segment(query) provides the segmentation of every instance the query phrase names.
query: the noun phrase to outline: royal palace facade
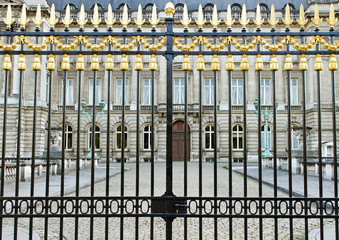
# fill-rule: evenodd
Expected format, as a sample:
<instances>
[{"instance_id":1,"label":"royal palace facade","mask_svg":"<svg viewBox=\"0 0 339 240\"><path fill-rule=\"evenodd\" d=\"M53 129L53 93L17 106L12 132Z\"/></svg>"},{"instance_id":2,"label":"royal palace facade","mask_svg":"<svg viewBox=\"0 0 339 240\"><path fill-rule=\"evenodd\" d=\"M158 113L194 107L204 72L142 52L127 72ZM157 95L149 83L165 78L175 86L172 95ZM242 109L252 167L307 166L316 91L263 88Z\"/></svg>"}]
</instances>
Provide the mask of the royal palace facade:
<instances>
[{"instance_id":1,"label":"royal palace facade","mask_svg":"<svg viewBox=\"0 0 339 240\"><path fill-rule=\"evenodd\" d=\"M11 55L12 70L8 73L6 145L6 158L17 157L19 95L22 94L21 111L21 158L31 158L33 119L36 119L36 156L43 156L48 146L48 115L51 108L51 130L58 132L50 137L64 137L65 158L76 156L77 142L80 142L80 155L86 158L91 152L92 117L91 112L94 101L96 105L95 124L95 151L99 159L106 160L108 143L111 161L120 161L122 145L126 161L135 161L137 151L137 131L139 131L138 147L141 159L147 161L151 158L152 128L152 84L154 89L154 159L160 161L166 159L166 110L167 76L165 56L155 55L99 55L55 55L55 71L48 68L49 54L40 54L41 68L37 74L37 85L35 89L35 72L32 68L36 61L34 54L25 56L26 71L18 71L21 60L19 55ZM185 95L187 99L188 160L194 161L199 159L199 140L202 136L202 152L204 162L213 159L215 147L219 161L229 161L229 145L232 149L233 162L242 162L247 151L248 162L256 162L258 158L258 113L256 109L259 83L261 92L260 100L262 108L261 145L262 151L273 148L273 141L277 143L277 157L287 157L288 139L288 107L291 111L291 147L294 152L302 151L303 101L305 96L307 132L307 149L310 155L318 153L318 124L317 71L313 71L318 56L310 55L302 56L293 44L281 44L282 50L298 52L291 55L262 55L263 70L259 81L256 67L257 55L247 55L249 69L245 71L241 67L244 58L241 54L213 56L208 44L200 44L204 39L187 39L189 44L200 46L202 51L210 51L210 54L185 56L177 55L173 62L173 130L174 160L183 160L184 149ZM23 5L27 10L28 23L24 24L26 33L35 31L36 25L31 19L36 18L37 4L41 6L40 32L48 32L52 27L55 32L65 32L64 18L70 17L72 21L66 30L72 32L92 32L96 24L98 33L107 31L107 20L111 12L117 21L109 29L113 32L135 33L141 31L166 32L164 1L154 1L157 8L155 17L152 3L145 1L76 1L24 1L17 0L10 3L14 20L10 31L20 31ZM316 10L323 19L319 26L320 31L329 31L330 27L325 18L329 17L330 1L308 1L304 0L278 1L218 1L217 18L223 20L217 23L218 32L255 32L260 24L262 32L270 32L272 27L271 16L271 3L274 3L276 18L280 21L274 24L275 32L286 32L286 13L294 20L288 25L292 32L298 32L302 26L305 33L314 32L316 27L311 21ZM333 156L331 71L328 71L331 59L328 54L320 57L324 68L320 71L321 83L321 128L323 157ZM182 21L187 16L191 19L189 32L211 32L215 28L213 3L201 0L203 18L207 21L201 26L196 21L201 14L198 2L187 1L187 14L183 2L174 1L174 32L184 32ZM223 45L227 51L237 52L240 48L220 37L205 40ZM93 36L89 36L82 44L82 48L77 44L72 45L76 39L69 36L70 47L82 52L90 42L95 45ZM3 119L5 76L3 71L0 75L1 98L0 113ZM152 40L137 39L133 41L148 43L137 45L142 49L149 48ZM166 40L156 38L155 42L160 50L166 48ZM277 112L276 136L273 140L273 110ZM118 36L115 43L122 45L134 39ZM301 61L308 69L305 73L305 85L302 81L302 72L299 68ZM258 47L251 36L237 39ZM8 2L2 3L1 19L6 18ZM52 3L54 4L57 21L51 26ZM125 24L120 21L124 16L124 6L131 21ZM261 19L265 21L261 24L254 22L258 6ZM104 70L108 60L113 60L112 72ZM297 22L303 12L307 22L301 25ZM247 142L244 142L244 116L246 116ZM92 62L98 63L99 70L93 75ZM184 43L182 38L174 47L178 51ZM101 22L97 24L90 21L98 14ZM271 37L265 36L266 45L273 44ZM339 12L339 3L335 2L333 8L335 13ZM234 69L227 69L230 55ZM266 52L265 43L261 41L259 48ZM79 72L78 64L83 60L84 68ZM217 121L214 114L214 102L216 98ZM1 31L6 31L6 24L1 21ZM184 64L189 62L190 68L183 72ZM247 24L241 21L245 14L249 20ZM64 110L66 130L62 131ZM78 111L80 111L80 131L78 131ZM336 85L334 93L339 97L339 87ZM9 37L9 43L16 42L16 37ZM137 110L140 114L138 129L136 114ZM312 41L312 37L305 36L306 43ZM288 106L288 88L290 88L290 106ZM286 72L286 62L293 65ZM214 141L215 128L217 135L217 147ZM107 44L99 50L109 51ZM36 117L32 117L36 100ZM34 43L34 37L28 37L27 41ZM142 15L138 14L139 2L142 10ZM48 39L40 37L40 45ZM272 78L272 65L274 69L275 83ZM86 14L80 13L82 3ZM87 24L80 26L84 16ZM339 72L334 70L335 78L339 78ZM220 66L220 71L214 66L217 61ZM199 121L203 125L199 136ZM24 78L21 85L19 80L22 73ZM185 76L187 72L187 88L185 88ZM1 54L0 62L7 61ZM136 44L128 50L137 50ZM282 39L278 37L274 40L281 43ZM338 110L339 98L334 107ZM337 23L332 31L338 31ZM21 44L17 44L16 50L20 50ZM121 135L126 134L123 144ZM267 109L267 124L264 118ZM141 72L135 71L137 64ZM199 114L201 100L202 115ZM331 37L324 38L328 43ZM231 128L228 122L231 115ZM203 60L205 66L199 67ZM107 118L108 108L111 116ZM7 37L1 37L3 43ZM23 47L29 49L29 43ZM108 132L108 118L110 127Z\"/></svg>"}]
</instances>

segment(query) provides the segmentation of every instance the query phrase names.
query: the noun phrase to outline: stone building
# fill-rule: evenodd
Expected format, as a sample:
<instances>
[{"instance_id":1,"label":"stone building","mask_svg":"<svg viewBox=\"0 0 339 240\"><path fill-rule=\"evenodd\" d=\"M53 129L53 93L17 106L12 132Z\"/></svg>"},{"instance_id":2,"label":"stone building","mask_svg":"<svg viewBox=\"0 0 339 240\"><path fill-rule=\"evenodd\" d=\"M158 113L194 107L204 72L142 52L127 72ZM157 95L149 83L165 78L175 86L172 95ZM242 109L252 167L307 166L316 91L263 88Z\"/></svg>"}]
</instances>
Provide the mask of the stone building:
<instances>
[{"instance_id":1,"label":"stone building","mask_svg":"<svg viewBox=\"0 0 339 240\"><path fill-rule=\"evenodd\" d=\"M75 157L77 138L80 137L80 149L82 157L88 156L90 148L91 117L85 114L81 118L80 136L77 136L77 120L78 102L84 100L87 105L83 108L90 112L93 101L93 74L90 68L92 56L85 55L85 71L81 72L81 92L78 100L78 73L75 67L78 56L70 55L70 70L67 74L66 85L63 86L64 72L61 68L62 55L56 56L57 68L52 73L52 82L48 82L49 72L46 68L48 56L41 55L42 70L38 72L37 90L36 155L41 156L47 147L48 87L51 83L52 94L51 99L52 115L51 126L62 128L63 90L66 86L66 121L65 138L66 157ZM233 162L243 162L244 145L247 145L248 161L257 162L258 132L258 121L254 103L258 96L257 89L258 83L255 67L255 56L248 55L249 67L246 84L247 131L248 135L247 144L243 140L243 93L243 74L240 70L241 55L234 55L235 69L232 73L231 85L232 91L228 87L228 74L225 68L227 56L218 56L221 68L216 74L217 98L218 160L227 162L229 154L229 146L228 135L232 133ZM121 160L122 86L122 71L119 70L121 55L115 55L113 59L115 66L111 76L111 88L107 90L108 76L105 70L106 55L99 55L100 69L97 74L96 83L96 103L100 112L99 102L103 100L105 104L102 115L96 115L95 142L97 156L104 161L106 157L107 129L107 108L111 109L110 122L110 137L109 141L112 161ZM246 31L252 32L256 31L256 26L252 21L255 17L257 5L260 4L261 14L265 20L261 32L269 32L271 28L267 20L270 16L271 3L275 4L276 16L279 20L275 32L284 32L286 27L281 21L288 3L291 10L291 16L294 20L290 28L298 32L300 27L295 20L299 15L300 3L305 7L305 16L309 20L305 27L306 32L314 32L314 26L310 20L313 15L316 1L297 0L285 1L252 1L242 0L237 2L231 1L219 1L217 5L219 19L226 19L228 3L230 5L235 22L232 26L232 32L241 32L242 27L239 21L243 5L246 4L247 15L250 20ZM57 1L51 0L28 1L11 2L14 18L13 31L19 31L18 19L23 5L27 7L27 14L30 19L34 18L37 4L41 5L43 20L41 32L49 31L50 27L48 21L51 5L55 3L56 13L61 20L65 15L66 4L70 5L73 22L69 27L69 31L79 31L79 26L76 22L82 4L84 4L87 19L93 18L94 1ZM166 155L166 61L163 56L157 56L158 69L154 75L155 105L154 138L155 160L164 160ZM214 73L211 69L213 54L204 56L206 70L202 72L202 92L203 160L213 159L214 142L213 141L214 127L213 107ZM125 94L125 126L126 142L125 157L129 162L136 159L136 121L137 97L136 88L137 82L134 67L136 56L128 56L129 69L126 73ZM187 92L188 106L189 160L194 161L199 159L199 72L196 68L198 57L193 55L189 57L192 68L188 73L188 85ZM151 156L150 146L151 122L151 73L148 68L151 57L145 54L142 58L144 69L140 74L140 158L147 161ZM21 153L22 157L30 157L32 150L32 136L34 93L34 72L31 67L33 56L26 56L27 69L24 73L22 93L22 112ZM116 19L121 18L124 2L128 5L128 13L131 19L136 19L139 2L143 10L143 18L151 18L153 2L157 5L159 21L156 27L156 32L166 32L164 8L166 1L98 1L99 15L102 19L97 31L106 31L107 26L104 20L107 16L107 8L110 3ZM276 73L277 129L277 154L282 157L287 156L288 137L287 130L287 73L283 68L286 55L277 55L279 69ZM19 56L11 56L13 68L9 75L8 92L8 113L6 157L16 156L17 128L18 122L19 74L17 68ZM317 96L316 73L313 69L315 56L307 56L309 70L306 73L306 111L308 132L307 141L308 150L317 152L318 144ZM184 112L184 73L181 69L184 56L179 55L174 59L173 88L174 129L177 131L173 140L175 145L181 147L176 157L180 161L183 157L183 149L182 145ZM300 55L292 55L294 69L291 73L292 145L293 150L301 149L300 130L302 123L302 90L301 73L298 67ZM329 157L332 153L330 149L333 140L332 129L332 100L330 76L328 69L329 55L321 57L325 66L321 74L322 139ZM269 69L270 55L263 55L264 69L261 74L261 100L264 110L266 106L269 112L273 111L273 92L272 73ZM206 23L203 27L203 31L212 32L212 26L209 22L213 12L213 4L206 0L198 2L186 1L189 15L193 19L197 19L199 3L201 2ZM181 33L184 29L180 21L183 15L183 2L173 1L176 9L174 31ZM272 114L268 120L268 128L267 139L262 125L262 148L264 152L266 139L271 149L274 140L272 136ZM319 5L320 15L328 16L329 1L322 1ZM232 129L228 128L229 94L232 100ZM1 90L0 102L3 109L4 74L0 74ZM132 20L127 27L127 32L136 32L137 26ZM60 32L64 31L64 25L60 19L55 27L55 31ZM218 32L227 32L227 25L222 21L218 27ZM147 19L142 27L142 31L150 31L152 27ZM113 32L121 32L122 26L117 20L113 27ZM93 32L93 26L89 20L85 27L84 32ZM2 4L1 19L5 17L8 2ZM329 31L328 25L324 19L319 28L323 31ZM26 31L34 31L35 26L31 21L27 24ZM195 32L199 27L192 21L189 30ZM339 3L334 3L335 12L339 11ZM334 90L339 97L339 86ZM1 24L1 30L5 31L5 25ZM108 92L111 100L107 101ZM337 70L334 75L339 78ZM339 30L336 24L334 31Z\"/></svg>"}]
</instances>

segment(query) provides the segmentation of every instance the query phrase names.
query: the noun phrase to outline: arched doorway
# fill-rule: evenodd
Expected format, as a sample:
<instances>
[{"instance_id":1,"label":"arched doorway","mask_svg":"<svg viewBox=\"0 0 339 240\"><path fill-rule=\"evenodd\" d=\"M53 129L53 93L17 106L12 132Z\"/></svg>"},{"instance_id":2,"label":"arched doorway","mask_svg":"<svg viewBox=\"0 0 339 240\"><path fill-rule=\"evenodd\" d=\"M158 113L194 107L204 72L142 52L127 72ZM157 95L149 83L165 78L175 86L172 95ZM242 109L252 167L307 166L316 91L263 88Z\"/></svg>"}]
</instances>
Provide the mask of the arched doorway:
<instances>
[{"instance_id":1,"label":"arched doorway","mask_svg":"<svg viewBox=\"0 0 339 240\"><path fill-rule=\"evenodd\" d=\"M173 148L172 157L173 155L173 161L184 161L184 149L185 145L184 138L185 134L184 125L184 121L175 121L173 125L173 136L172 140ZM187 126L187 159L189 162L190 158L190 129L188 124Z\"/></svg>"}]
</instances>

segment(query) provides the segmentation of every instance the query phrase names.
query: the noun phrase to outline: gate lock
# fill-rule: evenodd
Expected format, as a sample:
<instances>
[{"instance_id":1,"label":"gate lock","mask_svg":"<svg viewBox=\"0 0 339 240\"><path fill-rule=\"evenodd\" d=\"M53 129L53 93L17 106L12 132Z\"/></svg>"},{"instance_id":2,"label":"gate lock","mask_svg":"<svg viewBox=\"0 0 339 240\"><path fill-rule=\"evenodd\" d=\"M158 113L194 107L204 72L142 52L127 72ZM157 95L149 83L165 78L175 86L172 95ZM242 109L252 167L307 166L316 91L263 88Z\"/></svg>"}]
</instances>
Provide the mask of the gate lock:
<instances>
[{"instance_id":1,"label":"gate lock","mask_svg":"<svg viewBox=\"0 0 339 240\"><path fill-rule=\"evenodd\" d=\"M179 214L177 213L186 214L187 212L187 208L188 208L186 199L180 198L173 196L163 196L159 198L152 199L151 206L151 211L152 213L161 214L169 214L167 213L174 214Z\"/></svg>"}]
</instances>

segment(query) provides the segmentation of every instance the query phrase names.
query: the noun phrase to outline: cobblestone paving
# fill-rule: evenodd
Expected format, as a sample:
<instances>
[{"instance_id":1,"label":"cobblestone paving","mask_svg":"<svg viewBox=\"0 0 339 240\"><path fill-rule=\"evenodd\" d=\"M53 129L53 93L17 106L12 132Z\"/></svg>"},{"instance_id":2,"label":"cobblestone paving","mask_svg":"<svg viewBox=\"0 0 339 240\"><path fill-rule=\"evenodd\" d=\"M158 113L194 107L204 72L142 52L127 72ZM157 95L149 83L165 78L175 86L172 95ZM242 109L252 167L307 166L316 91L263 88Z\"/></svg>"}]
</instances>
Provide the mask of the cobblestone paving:
<instances>
[{"instance_id":1,"label":"cobblestone paving","mask_svg":"<svg viewBox=\"0 0 339 240\"><path fill-rule=\"evenodd\" d=\"M198 189L199 171L197 162L188 163L188 196L198 196L199 187ZM213 196L213 163L203 163L203 196ZM218 188L218 197L228 196L228 189L229 185L228 176L228 170L224 168L225 163L218 163L218 176L217 180ZM140 196L146 196L150 195L150 163L142 163L140 166ZM155 163L155 196L161 196L165 191L165 172L166 168L165 163ZM184 186L183 182L184 170L182 162L174 162L174 180L173 184L175 196L183 196ZM135 196L135 174L136 172L135 163L126 163L125 166L130 170L125 172L125 196ZM135 239L135 218L126 218L123 220L124 230L124 239ZM244 220L235 218L231 220L233 228L233 239L245 239L244 234ZM139 218L139 239L150 239L150 219L146 218ZM214 238L214 219L203 218L203 239L209 240ZM120 239L120 219L116 218L110 218L109 223L109 239ZM243 176L233 173L233 197L243 197ZM105 218L94 218L94 239L104 239L105 222ZM191 218L187 222L188 239L198 239L199 229L199 220ZM154 218L154 239L165 239L165 222L160 218ZM173 239L184 239L184 219L178 218L173 221ZM218 219L218 239L229 239L229 219ZM248 219L248 239L259 239L259 219ZM88 218L81 218L79 221L79 239L89 239L90 222ZM274 219L263 219L263 235L264 239L273 239L274 229ZM304 219L293 219L294 239L304 239ZM49 218L49 239L59 239L59 219L53 218ZM74 219L64 218L64 239L74 239ZM289 239L289 219L279 219L279 239ZM110 178L110 195L115 196L120 196L120 174ZM248 178L248 196L258 197L258 182ZM34 221L34 231L38 233L43 239L43 233L44 219L36 218ZM105 193L105 181L95 184L95 196L103 196ZM263 185L263 196L269 197L273 197L273 188ZM309 224L310 230L319 225L319 220L314 220L310 219ZM80 196L90 196L90 188L88 187L81 190ZM28 228L28 220L20 218L19 223L20 227ZM5 224L10 226L12 221L6 219ZM114 163L110 166L119 167L119 163ZM286 196L285 193L279 192L278 196ZM330 222L325 220L326 225Z\"/></svg>"}]
</instances>

